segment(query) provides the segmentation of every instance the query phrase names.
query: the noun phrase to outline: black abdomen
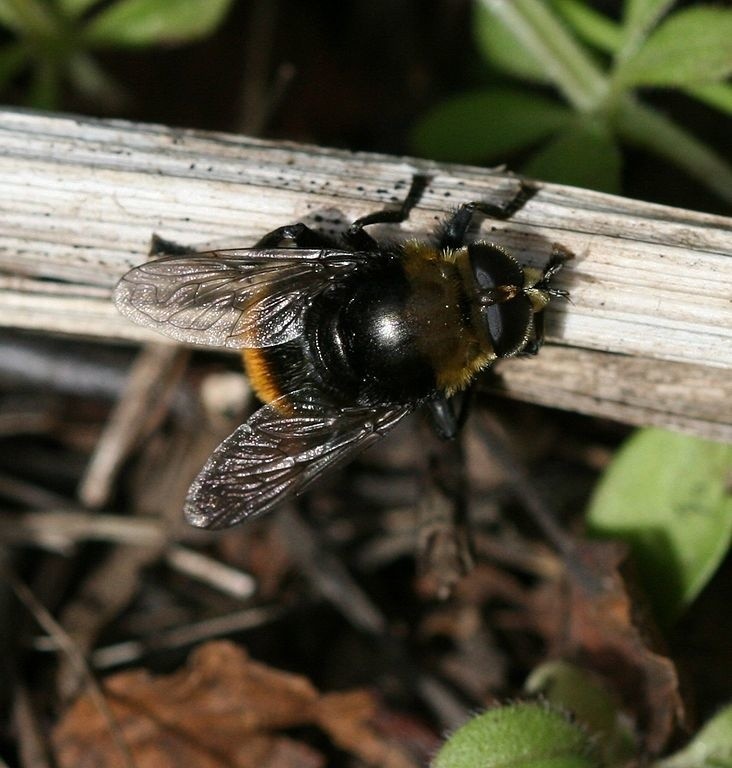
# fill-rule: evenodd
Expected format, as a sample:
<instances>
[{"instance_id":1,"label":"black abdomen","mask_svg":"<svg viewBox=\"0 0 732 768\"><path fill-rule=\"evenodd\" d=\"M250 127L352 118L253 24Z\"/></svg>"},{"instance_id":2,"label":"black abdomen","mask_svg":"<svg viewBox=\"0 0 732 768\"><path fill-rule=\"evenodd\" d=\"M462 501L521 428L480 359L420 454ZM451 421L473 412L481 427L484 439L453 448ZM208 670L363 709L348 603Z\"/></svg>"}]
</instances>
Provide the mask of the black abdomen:
<instances>
[{"instance_id":1,"label":"black abdomen","mask_svg":"<svg viewBox=\"0 0 732 768\"><path fill-rule=\"evenodd\" d=\"M428 279L408 280L401 259L388 257L382 258L375 254L375 262L366 274L360 272L317 297L306 313L303 336L284 345L259 351L282 393L287 393L303 386L314 385L336 403L367 405L394 403L410 403L430 397L437 392L436 347L452 347L455 334L453 325L444 321L444 279L440 274L428 275Z\"/></svg>"}]
</instances>

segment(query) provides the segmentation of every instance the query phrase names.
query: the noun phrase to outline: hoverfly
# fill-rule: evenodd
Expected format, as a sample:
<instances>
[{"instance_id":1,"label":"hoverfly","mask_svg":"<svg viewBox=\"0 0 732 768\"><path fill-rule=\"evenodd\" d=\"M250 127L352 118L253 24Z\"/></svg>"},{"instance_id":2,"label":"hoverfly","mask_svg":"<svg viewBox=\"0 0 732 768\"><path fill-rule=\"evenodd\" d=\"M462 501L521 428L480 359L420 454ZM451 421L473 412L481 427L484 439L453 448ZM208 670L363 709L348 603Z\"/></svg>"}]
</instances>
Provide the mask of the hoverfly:
<instances>
[{"instance_id":1,"label":"hoverfly","mask_svg":"<svg viewBox=\"0 0 732 768\"><path fill-rule=\"evenodd\" d=\"M486 241L465 244L465 234L476 212L506 220L533 194L526 185L507 206L472 201L458 207L436 232L432 243L413 240L380 244L364 230L370 224L404 221L430 180L418 174L400 208L376 212L353 221L339 242L300 223L277 228L249 248L197 253L157 239L155 249L169 253L132 269L120 280L113 297L118 308L127 318L185 343L213 345L240 350L252 387L264 404L217 448L190 487L185 507L186 518L195 526L223 528L263 513L372 444L421 404L430 406L442 436L454 436L458 422L449 401L499 358L535 354L543 342L543 312L552 298L567 295L550 284L569 254L556 247L543 270L521 266L506 249Z\"/></svg>"}]
</instances>

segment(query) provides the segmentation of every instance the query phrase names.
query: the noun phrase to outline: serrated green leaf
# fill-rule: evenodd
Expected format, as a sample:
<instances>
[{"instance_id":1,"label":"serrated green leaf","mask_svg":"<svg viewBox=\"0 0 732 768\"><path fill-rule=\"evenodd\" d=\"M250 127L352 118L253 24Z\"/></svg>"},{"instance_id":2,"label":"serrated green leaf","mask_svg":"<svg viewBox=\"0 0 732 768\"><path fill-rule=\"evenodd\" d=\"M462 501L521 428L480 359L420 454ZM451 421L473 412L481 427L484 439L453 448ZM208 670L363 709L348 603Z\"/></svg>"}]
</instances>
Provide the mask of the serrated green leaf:
<instances>
[{"instance_id":1,"label":"serrated green leaf","mask_svg":"<svg viewBox=\"0 0 732 768\"><path fill-rule=\"evenodd\" d=\"M584 730L562 713L547 706L534 703L520 703L490 710L474 718L456 731L441 748L431 764L432 768L538 768L596 768L598 762L594 754L594 745Z\"/></svg>"},{"instance_id":2,"label":"serrated green leaf","mask_svg":"<svg viewBox=\"0 0 732 768\"><path fill-rule=\"evenodd\" d=\"M617 68L614 78L621 86L677 86L698 85L720 81L732 74L732 9L702 6L685 9L670 16L661 24L638 50Z\"/></svg>"},{"instance_id":3,"label":"serrated green leaf","mask_svg":"<svg viewBox=\"0 0 732 768\"><path fill-rule=\"evenodd\" d=\"M659 768L719 768L732 765L732 705L727 705L708 721L691 740L686 747L657 763Z\"/></svg>"},{"instance_id":4,"label":"serrated green leaf","mask_svg":"<svg viewBox=\"0 0 732 768\"><path fill-rule=\"evenodd\" d=\"M605 15L596 11L583 0L553 0L553 5L556 10L582 40L607 53L613 53L619 48L623 38L623 32L621 26Z\"/></svg>"},{"instance_id":5,"label":"serrated green leaf","mask_svg":"<svg viewBox=\"0 0 732 768\"><path fill-rule=\"evenodd\" d=\"M698 595L728 551L732 537L732 496L729 485L732 468L732 447L656 429L646 429L637 433L621 449L598 486L590 504L587 521L589 531L594 535L622 539L630 544L639 576L660 619L670 621Z\"/></svg>"},{"instance_id":6,"label":"serrated green leaf","mask_svg":"<svg viewBox=\"0 0 732 768\"><path fill-rule=\"evenodd\" d=\"M621 188L621 178L622 156L619 147L608 129L602 124L577 123L558 133L546 146L541 149L524 164L522 171L528 175L542 180L614 193L619 193Z\"/></svg>"},{"instance_id":7,"label":"serrated green leaf","mask_svg":"<svg viewBox=\"0 0 732 768\"><path fill-rule=\"evenodd\" d=\"M732 85L725 83L714 83L702 86L687 87L683 89L687 94L718 110L726 113L732 116Z\"/></svg>"},{"instance_id":8,"label":"serrated green leaf","mask_svg":"<svg viewBox=\"0 0 732 768\"><path fill-rule=\"evenodd\" d=\"M540 83L550 82L548 75L538 61L523 45L505 23L482 3L474 3L473 22L474 35L478 49L487 60L497 68L509 74L522 79Z\"/></svg>"},{"instance_id":9,"label":"serrated green leaf","mask_svg":"<svg viewBox=\"0 0 732 768\"><path fill-rule=\"evenodd\" d=\"M129 46L133 47L160 44L179 44L193 41L205 37L215 29L231 6L232 0L119 0L115 4L101 12L90 21L84 32L84 40L91 45Z\"/></svg>"},{"instance_id":10,"label":"serrated green leaf","mask_svg":"<svg viewBox=\"0 0 732 768\"><path fill-rule=\"evenodd\" d=\"M455 97L439 105L418 122L412 133L412 146L417 154L435 159L458 162L487 162L504 158L508 154L538 141L564 125L573 117L571 111L555 100L520 90L506 89L496 89Z\"/></svg>"}]
</instances>

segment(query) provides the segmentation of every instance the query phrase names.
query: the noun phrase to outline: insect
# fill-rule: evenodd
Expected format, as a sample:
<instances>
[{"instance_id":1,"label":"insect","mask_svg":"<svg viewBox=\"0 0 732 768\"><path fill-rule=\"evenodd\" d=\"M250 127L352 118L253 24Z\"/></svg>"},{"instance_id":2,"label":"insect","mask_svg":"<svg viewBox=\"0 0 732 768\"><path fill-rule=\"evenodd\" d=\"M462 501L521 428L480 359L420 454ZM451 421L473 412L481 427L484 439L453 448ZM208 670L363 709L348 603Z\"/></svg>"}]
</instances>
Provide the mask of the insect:
<instances>
[{"instance_id":1,"label":"insect","mask_svg":"<svg viewBox=\"0 0 732 768\"><path fill-rule=\"evenodd\" d=\"M186 517L194 526L224 528L265 512L376 441L416 408L425 404L431 409L439 433L448 438L456 433L460 420L452 406L452 397L467 388L478 373L500 358L536 354L543 340L543 311L552 298L567 294L550 286L568 253L556 247L543 271L521 266L503 247L483 241L464 244L466 233L476 213L506 220L527 201L532 191L526 186L504 207L475 201L461 205L437 230L433 242L406 241L380 245L364 229L370 224L405 221L430 180L417 174L401 207L376 212L353 221L339 242L300 223L281 227L264 236L251 248L198 253L158 239L154 250L169 254L133 268L120 281L113 296L118 309L130 319L183 342L240 349L251 384L264 405L220 444L193 482L185 504Z\"/></svg>"}]
</instances>

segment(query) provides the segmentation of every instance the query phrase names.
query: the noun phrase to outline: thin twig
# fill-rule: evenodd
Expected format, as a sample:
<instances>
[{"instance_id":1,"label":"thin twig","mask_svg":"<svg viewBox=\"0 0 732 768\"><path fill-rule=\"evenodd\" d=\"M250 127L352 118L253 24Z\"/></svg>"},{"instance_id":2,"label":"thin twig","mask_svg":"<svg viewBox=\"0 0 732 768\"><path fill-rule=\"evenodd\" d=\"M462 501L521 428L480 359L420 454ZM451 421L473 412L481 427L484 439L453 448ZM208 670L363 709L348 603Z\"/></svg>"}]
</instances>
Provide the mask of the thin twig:
<instances>
[{"instance_id":1,"label":"thin twig","mask_svg":"<svg viewBox=\"0 0 732 768\"><path fill-rule=\"evenodd\" d=\"M38 600L26 584L7 566L3 566L4 573L19 600L23 603L44 631L53 637L59 647L76 671L77 675L86 681L90 695L107 723L112 738L119 751L126 768L135 768L135 763L128 745L120 729L119 725L85 656L74 641L44 606Z\"/></svg>"},{"instance_id":2,"label":"thin twig","mask_svg":"<svg viewBox=\"0 0 732 768\"><path fill-rule=\"evenodd\" d=\"M139 354L131 370L128 382L101 435L79 487L78 495L84 504L96 509L107 503L117 470L143 436L149 433L165 414L176 384L184 372L190 354L185 350L157 345L147 345Z\"/></svg>"},{"instance_id":3,"label":"thin twig","mask_svg":"<svg viewBox=\"0 0 732 768\"><path fill-rule=\"evenodd\" d=\"M43 735L43 731L40 725L32 704L31 698L25 685L17 681L14 687L13 716L13 724L17 734L19 755L23 768L51 768L51 764ZM6 765L0 759L0 766Z\"/></svg>"},{"instance_id":4,"label":"thin twig","mask_svg":"<svg viewBox=\"0 0 732 768\"><path fill-rule=\"evenodd\" d=\"M529 475L510 449L502 428L491 415L484 411L478 421L479 434L490 451L493 458L505 471L515 492L534 522L554 548L560 553L568 573L585 584L594 584L598 577L588 569L578 556L578 549L574 540L556 521L552 512L537 491Z\"/></svg>"},{"instance_id":5,"label":"thin twig","mask_svg":"<svg viewBox=\"0 0 732 768\"><path fill-rule=\"evenodd\" d=\"M151 637L127 641L95 649L90 655L90 661L93 667L98 670L140 662L144 656L154 653L160 653L193 645L210 639L255 629L278 619L286 613L287 608L278 605L249 608L208 619L157 632ZM36 643L40 650L49 650L46 645L40 646Z\"/></svg>"},{"instance_id":6,"label":"thin twig","mask_svg":"<svg viewBox=\"0 0 732 768\"><path fill-rule=\"evenodd\" d=\"M253 576L199 552L177 545L173 545L166 550L165 557L167 564L178 572L202 582L238 600L247 600L255 594L257 589L257 581Z\"/></svg>"},{"instance_id":7,"label":"thin twig","mask_svg":"<svg viewBox=\"0 0 732 768\"><path fill-rule=\"evenodd\" d=\"M447 599L460 578L470 570L472 563L465 523L465 482L463 457L460 439L446 441L437 439L430 430L429 437L430 447L423 473L422 487L417 505L419 522L417 556L417 569L423 585L439 599Z\"/></svg>"}]
</instances>

